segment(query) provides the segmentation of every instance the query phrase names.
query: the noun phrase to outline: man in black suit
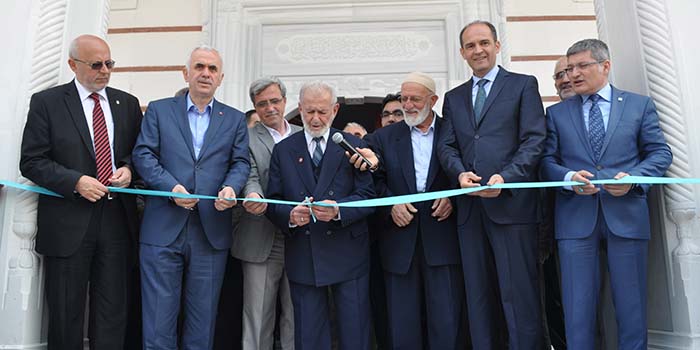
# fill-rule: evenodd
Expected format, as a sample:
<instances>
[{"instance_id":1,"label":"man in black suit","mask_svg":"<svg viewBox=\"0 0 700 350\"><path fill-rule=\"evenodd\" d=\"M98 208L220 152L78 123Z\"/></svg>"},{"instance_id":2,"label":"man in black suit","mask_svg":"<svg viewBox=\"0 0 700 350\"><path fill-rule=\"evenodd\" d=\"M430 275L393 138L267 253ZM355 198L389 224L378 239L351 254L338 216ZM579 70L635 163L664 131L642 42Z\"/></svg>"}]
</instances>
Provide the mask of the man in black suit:
<instances>
[{"instance_id":1,"label":"man in black suit","mask_svg":"<svg viewBox=\"0 0 700 350\"><path fill-rule=\"evenodd\" d=\"M107 186L126 187L132 183L131 152L139 131L142 116L138 99L128 93L107 87L114 63L108 44L97 36L83 35L71 41L68 64L75 75L74 81L32 95L22 143L20 166L23 175L37 184L60 194L64 197L39 196L36 250L46 258L46 293L49 311L48 349L82 349L85 301L89 281L90 291L89 339L91 349L123 349L127 314L127 270L136 260L134 256L137 239L137 216L134 196L108 192Z\"/></svg>"}]
</instances>

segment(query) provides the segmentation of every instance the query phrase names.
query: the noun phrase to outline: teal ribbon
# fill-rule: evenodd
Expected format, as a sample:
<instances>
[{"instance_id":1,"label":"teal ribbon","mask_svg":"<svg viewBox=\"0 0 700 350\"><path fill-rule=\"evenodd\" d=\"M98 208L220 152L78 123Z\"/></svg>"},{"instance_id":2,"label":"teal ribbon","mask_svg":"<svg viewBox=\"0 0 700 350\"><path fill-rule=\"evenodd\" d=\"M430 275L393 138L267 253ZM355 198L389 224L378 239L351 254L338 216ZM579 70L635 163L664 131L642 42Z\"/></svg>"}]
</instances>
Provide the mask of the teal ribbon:
<instances>
[{"instance_id":1,"label":"teal ribbon","mask_svg":"<svg viewBox=\"0 0 700 350\"><path fill-rule=\"evenodd\" d=\"M311 206L364 207L372 207L387 206L405 203L420 202L473 193L486 189L529 189L585 185L583 183L574 181L552 181L550 182L529 182L507 183L485 186L421 193L363 200L333 204L318 202L311 203L262 198L224 198L228 200L238 200L295 206L300 205ZM677 178L657 177L627 176L620 179L610 179L592 180L591 183L595 185L618 184L644 184L657 185L680 184L700 184L700 178ZM146 196L167 197L206 200L215 200L219 197L203 195L176 193L172 192L129 188L107 187L110 192L115 193L137 194ZM62 197L61 195L42 187L26 185L0 179L0 184L9 187L57 197Z\"/></svg>"}]
</instances>

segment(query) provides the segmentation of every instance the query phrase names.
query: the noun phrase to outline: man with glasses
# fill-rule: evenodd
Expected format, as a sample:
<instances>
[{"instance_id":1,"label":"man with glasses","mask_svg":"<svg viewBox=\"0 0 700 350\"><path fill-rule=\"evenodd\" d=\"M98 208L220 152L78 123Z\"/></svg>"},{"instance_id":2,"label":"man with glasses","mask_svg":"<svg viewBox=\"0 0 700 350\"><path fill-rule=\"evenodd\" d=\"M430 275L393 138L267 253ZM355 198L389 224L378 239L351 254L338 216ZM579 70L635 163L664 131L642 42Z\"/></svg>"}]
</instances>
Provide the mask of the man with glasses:
<instances>
[{"instance_id":1,"label":"man with glasses","mask_svg":"<svg viewBox=\"0 0 700 350\"><path fill-rule=\"evenodd\" d=\"M651 185L614 184L598 186L589 183L594 179L620 179L626 176L663 176L672 161L671 151L664 138L653 101L649 98L615 88L608 81L611 63L607 45L598 39L585 39L574 44L567 51L568 64L565 70L578 97L570 98L547 109L548 136L541 171L544 181L577 181L583 184L558 189L556 193L555 212L555 233L558 245L561 268L567 344L569 349L591 349L595 347L596 317L600 282L599 251L603 245L607 251L607 260L618 327L618 349L647 349L646 293L648 241L650 237L649 211L646 197Z\"/></svg>"},{"instance_id":2,"label":"man with glasses","mask_svg":"<svg viewBox=\"0 0 700 350\"><path fill-rule=\"evenodd\" d=\"M285 350L294 349L293 313L289 287L284 261L284 251L285 239L282 231L263 215L267 209L267 203L243 201L244 210L233 231L233 242L231 254L241 260L243 275L243 349L272 349L278 297L281 305L280 332L281 349ZM286 102L286 86L276 77L263 77L250 84L249 94L260 122L249 130L249 149L251 165L251 173L241 194L247 198L265 198L267 191L271 152L276 144L300 130L299 126L289 124L284 117Z\"/></svg>"},{"instance_id":3,"label":"man with glasses","mask_svg":"<svg viewBox=\"0 0 700 350\"><path fill-rule=\"evenodd\" d=\"M232 218L231 211L248 178L250 168L248 146L248 135L244 113L219 102L214 95L224 76L222 60L217 50L207 46L199 46L192 51L183 70L183 77L190 87L188 93L183 96L158 100L149 104L133 154L134 165L149 189L178 193L185 197L147 197L140 238L140 255L142 283L144 349L152 349L212 349L217 309L229 251L232 243ZM185 196L189 194L215 196L215 200L200 200ZM177 319L182 306L183 315L182 332L178 337Z\"/></svg>"},{"instance_id":4,"label":"man with glasses","mask_svg":"<svg viewBox=\"0 0 700 350\"><path fill-rule=\"evenodd\" d=\"M465 26L460 34L460 53L474 73L470 80L446 93L443 108L445 122L438 141L438 154L441 163L450 180L463 188L512 182L528 182L537 180L537 170L546 134L544 112L535 77L510 72L495 64L500 47L495 28L490 22L476 21ZM504 338L501 334L501 315L505 316L510 349L539 349L542 339L541 328L539 287L537 283L537 225L539 221L538 191L534 189L519 189L505 190L492 188L457 197L457 221L471 337L475 349L498 349Z\"/></svg>"},{"instance_id":5,"label":"man with glasses","mask_svg":"<svg viewBox=\"0 0 700 350\"><path fill-rule=\"evenodd\" d=\"M558 95L562 101L572 96L577 95L573 88L572 83L569 77L566 73L567 61L567 56L562 56L556 61L554 75L553 73L554 84Z\"/></svg>"},{"instance_id":6,"label":"man with glasses","mask_svg":"<svg viewBox=\"0 0 700 350\"><path fill-rule=\"evenodd\" d=\"M442 198L432 201L400 204L378 208L378 216L383 219L382 225L383 229L378 235L386 288L386 298L389 320L389 343L391 348L400 349L407 348L456 349L465 347L460 340L460 331L464 290L460 267L460 258L453 205L449 198ZM372 148L382 160L383 164L373 173L378 194L383 197L438 191L450 189L450 181L440 165L437 155L437 135L445 123L432 109L439 97L435 94L435 81L424 73L415 72L408 75L401 86L401 109L405 115L404 120L380 129L374 133Z\"/></svg>"},{"instance_id":7,"label":"man with glasses","mask_svg":"<svg viewBox=\"0 0 700 350\"><path fill-rule=\"evenodd\" d=\"M41 195L38 203L36 251L44 256L46 264L46 292L48 311L48 347L52 349L83 349L84 310L88 287L90 304L88 337L91 349L123 349L126 329L128 272L134 266L138 233L135 196L110 192L107 187L129 187L134 176L131 161L131 152L138 134L142 116L138 99L125 92L107 87L114 64L108 44L100 38L92 35L82 35L70 42L68 63L76 78L67 84L47 89L32 96L23 138L20 166L23 175L38 185L60 194L63 198Z\"/></svg>"},{"instance_id":8,"label":"man with glasses","mask_svg":"<svg viewBox=\"0 0 700 350\"><path fill-rule=\"evenodd\" d=\"M382 102L381 127L384 127L388 125L402 121L404 117L404 114L400 100L400 94L387 94Z\"/></svg>"}]
</instances>

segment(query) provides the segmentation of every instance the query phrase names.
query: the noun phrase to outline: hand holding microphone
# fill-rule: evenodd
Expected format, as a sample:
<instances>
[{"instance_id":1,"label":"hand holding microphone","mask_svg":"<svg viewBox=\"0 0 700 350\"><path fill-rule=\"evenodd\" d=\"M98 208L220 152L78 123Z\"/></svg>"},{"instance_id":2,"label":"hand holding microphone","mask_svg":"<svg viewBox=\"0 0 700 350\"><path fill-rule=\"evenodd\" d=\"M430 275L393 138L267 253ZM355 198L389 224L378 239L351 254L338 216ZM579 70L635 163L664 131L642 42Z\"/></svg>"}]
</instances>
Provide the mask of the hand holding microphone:
<instances>
[{"instance_id":1,"label":"hand holding microphone","mask_svg":"<svg viewBox=\"0 0 700 350\"><path fill-rule=\"evenodd\" d=\"M374 153L369 148L362 148L356 149L345 139L342 133L338 132L335 132L332 137L333 142L337 144L347 152L350 157L350 162L354 164L355 167L363 171L369 169L372 171L376 169L378 164L378 159Z\"/></svg>"}]
</instances>

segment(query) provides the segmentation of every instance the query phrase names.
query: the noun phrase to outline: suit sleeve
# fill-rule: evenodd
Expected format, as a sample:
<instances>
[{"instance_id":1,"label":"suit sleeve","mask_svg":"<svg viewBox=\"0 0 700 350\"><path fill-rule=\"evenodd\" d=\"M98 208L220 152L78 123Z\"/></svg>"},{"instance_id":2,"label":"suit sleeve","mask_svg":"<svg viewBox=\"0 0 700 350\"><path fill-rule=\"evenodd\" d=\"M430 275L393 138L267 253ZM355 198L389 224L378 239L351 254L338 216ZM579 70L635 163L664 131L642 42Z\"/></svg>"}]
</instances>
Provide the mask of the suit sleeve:
<instances>
[{"instance_id":1,"label":"suit sleeve","mask_svg":"<svg viewBox=\"0 0 700 350\"><path fill-rule=\"evenodd\" d=\"M245 186L241 194L242 196L246 196L252 193L257 193L263 197L265 197L265 194L260 183L260 177L258 171L258 167L256 162L254 153L249 151L250 169L250 173Z\"/></svg>"},{"instance_id":2,"label":"suit sleeve","mask_svg":"<svg viewBox=\"0 0 700 350\"><path fill-rule=\"evenodd\" d=\"M630 175L637 176L649 176L656 177L663 176L671 164L673 156L670 148L666 142L662 131L659 124L659 119L655 105L650 98L646 98L646 103L643 118L638 136L638 148L640 155L641 162L628 171ZM640 186L646 193L650 186L649 184L641 184Z\"/></svg>"},{"instance_id":3,"label":"suit sleeve","mask_svg":"<svg viewBox=\"0 0 700 350\"><path fill-rule=\"evenodd\" d=\"M141 112L140 103L137 97L127 95L127 97L130 101L129 106L128 115L124 116L129 122L129 128L133 128L133 130L130 129L127 135L119 135L122 137L127 137L131 149L119 159L114 162L117 169L124 166L128 167L132 172L132 182L137 179L137 174L134 169L132 161L133 144L140 130L143 117L143 113Z\"/></svg>"},{"instance_id":4,"label":"suit sleeve","mask_svg":"<svg viewBox=\"0 0 700 350\"><path fill-rule=\"evenodd\" d=\"M147 109L141 125L141 130L132 154L132 160L135 168L148 187L155 190L166 191L170 191L179 183L160 163L160 147L161 139L159 123L159 116L157 111L151 103Z\"/></svg>"},{"instance_id":5,"label":"suit sleeve","mask_svg":"<svg viewBox=\"0 0 700 350\"><path fill-rule=\"evenodd\" d=\"M450 97L446 96L442 112L444 121L438 134L438 156L441 164L451 183L458 183L459 174L467 171L462 162L459 143L455 134L455 130L453 125L455 116L450 107Z\"/></svg>"},{"instance_id":6,"label":"suit sleeve","mask_svg":"<svg viewBox=\"0 0 700 350\"><path fill-rule=\"evenodd\" d=\"M559 134L551 111L548 107L546 116L547 130L547 136L545 142L543 157L540 166L539 172L540 178L544 181L563 181L565 176L571 169L568 168L561 165L561 157L559 147Z\"/></svg>"},{"instance_id":7,"label":"suit sleeve","mask_svg":"<svg viewBox=\"0 0 700 350\"><path fill-rule=\"evenodd\" d=\"M221 186L231 186L237 195L242 193L250 172L249 144L248 131L245 122L245 118L241 117L238 121L232 145L230 163L229 169Z\"/></svg>"},{"instance_id":8,"label":"suit sleeve","mask_svg":"<svg viewBox=\"0 0 700 350\"><path fill-rule=\"evenodd\" d=\"M536 79L532 76L528 76L521 98L519 116L519 146L510 163L503 167L500 174L506 182L516 182L531 181L537 170L544 146L546 135L546 126L541 97L538 91L538 87Z\"/></svg>"},{"instance_id":9,"label":"suit sleeve","mask_svg":"<svg viewBox=\"0 0 700 350\"><path fill-rule=\"evenodd\" d=\"M37 95L32 95L27 120L23 135L21 150L20 168L22 175L38 185L63 195L66 199L71 200L75 199L74 193L75 187L80 177L84 175L80 172L63 166L52 159L51 154L59 150L53 149L51 137L51 123L49 119L49 110L57 106L47 106L45 100Z\"/></svg>"},{"instance_id":10,"label":"suit sleeve","mask_svg":"<svg viewBox=\"0 0 700 350\"><path fill-rule=\"evenodd\" d=\"M374 185L371 173L367 171L361 171L347 162L342 166L350 167L352 172L353 190L348 196L341 198L336 201L339 203L370 199L374 198L376 194L374 189ZM365 218L374 212L374 207L351 208L343 207L339 207L341 227L345 227ZM367 147L366 143L360 141L359 144L355 143L352 146L364 148Z\"/></svg>"}]
</instances>

